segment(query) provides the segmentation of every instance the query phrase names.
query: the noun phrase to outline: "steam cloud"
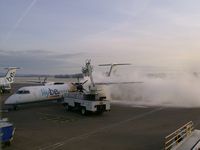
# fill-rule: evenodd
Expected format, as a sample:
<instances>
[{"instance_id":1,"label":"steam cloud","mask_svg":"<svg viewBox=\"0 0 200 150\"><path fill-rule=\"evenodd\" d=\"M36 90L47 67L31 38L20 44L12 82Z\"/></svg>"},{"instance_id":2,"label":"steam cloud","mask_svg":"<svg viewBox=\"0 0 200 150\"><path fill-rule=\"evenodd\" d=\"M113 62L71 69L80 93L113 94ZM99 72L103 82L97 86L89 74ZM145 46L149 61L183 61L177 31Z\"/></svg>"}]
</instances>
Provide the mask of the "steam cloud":
<instances>
[{"instance_id":1,"label":"steam cloud","mask_svg":"<svg viewBox=\"0 0 200 150\"><path fill-rule=\"evenodd\" d=\"M104 86L103 89L108 99L114 102L136 106L152 106L175 107L200 107L200 79L198 73L179 72L167 73L150 73L138 72L130 73L130 72L125 75L121 76L113 76L110 78L106 78L104 75L97 73L94 74L95 80L97 82L116 81L120 82L127 81L144 81L140 84L134 84L114 85Z\"/></svg>"}]
</instances>

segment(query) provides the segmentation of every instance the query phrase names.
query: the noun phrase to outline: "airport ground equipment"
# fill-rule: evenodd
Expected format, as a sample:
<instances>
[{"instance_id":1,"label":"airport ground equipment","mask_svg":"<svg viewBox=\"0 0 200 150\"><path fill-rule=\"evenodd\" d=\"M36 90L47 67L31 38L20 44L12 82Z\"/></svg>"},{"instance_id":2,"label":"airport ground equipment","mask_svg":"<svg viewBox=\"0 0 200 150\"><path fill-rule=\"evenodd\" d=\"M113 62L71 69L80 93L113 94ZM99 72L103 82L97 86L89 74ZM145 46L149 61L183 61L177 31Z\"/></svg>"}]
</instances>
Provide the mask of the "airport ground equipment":
<instances>
[{"instance_id":1,"label":"airport ground equipment","mask_svg":"<svg viewBox=\"0 0 200 150\"><path fill-rule=\"evenodd\" d=\"M98 91L97 88L94 82L92 74L93 69L90 63L90 60L86 60L86 64L85 67L82 68L82 72L84 76L86 76L90 78L90 83L88 86L88 90L85 90L85 88L83 86L88 80L82 83L74 83L75 90L73 91L68 91L64 96L63 105L65 106L66 110L69 110L73 108L80 110L80 111L82 115L86 115L88 111L89 112L93 112L102 113L106 111L110 111L110 103L106 98L105 96L99 93L99 89Z\"/></svg>"},{"instance_id":2,"label":"airport ground equipment","mask_svg":"<svg viewBox=\"0 0 200 150\"><path fill-rule=\"evenodd\" d=\"M14 129L13 124L9 123L5 117L4 119L0 119L0 136L2 147L3 145L7 145L9 146L13 138L14 133L15 131L15 127Z\"/></svg>"},{"instance_id":3,"label":"airport ground equipment","mask_svg":"<svg viewBox=\"0 0 200 150\"><path fill-rule=\"evenodd\" d=\"M80 111L82 115L86 115L88 111L89 112L96 112L101 114L102 113L106 111L110 111L110 102L104 97L99 96L97 92L97 94L92 93L92 94L89 93L85 94L81 92L69 92L64 99L63 104L66 110L76 109Z\"/></svg>"},{"instance_id":4,"label":"airport ground equipment","mask_svg":"<svg viewBox=\"0 0 200 150\"><path fill-rule=\"evenodd\" d=\"M199 150L200 148L200 130L198 130L194 129L194 125L192 121L189 122L178 129L172 133L165 137L165 146L164 150Z\"/></svg>"}]
</instances>

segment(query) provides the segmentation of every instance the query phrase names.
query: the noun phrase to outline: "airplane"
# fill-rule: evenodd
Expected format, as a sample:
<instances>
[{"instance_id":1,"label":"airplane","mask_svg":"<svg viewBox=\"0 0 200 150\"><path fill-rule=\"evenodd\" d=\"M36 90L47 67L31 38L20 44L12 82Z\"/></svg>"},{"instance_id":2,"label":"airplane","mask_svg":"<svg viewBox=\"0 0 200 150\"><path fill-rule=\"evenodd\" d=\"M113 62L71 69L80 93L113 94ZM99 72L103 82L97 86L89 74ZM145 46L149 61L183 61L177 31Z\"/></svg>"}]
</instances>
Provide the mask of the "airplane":
<instances>
[{"instance_id":1,"label":"airplane","mask_svg":"<svg viewBox=\"0 0 200 150\"><path fill-rule=\"evenodd\" d=\"M9 68L4 68L8 70L5 76L6 77L1 77L0 80L0 93L10 92L11 88L11 85L14 81L14 79L16 72L17 69L21 69L17 67L7 67Z\"/></svg>"},{"instance_id":2,"label":"airplane","mask_svg":"<svg viewBox=\"0 0 200 150\"><path fill-rule=\"evenodd\" d=\"M108 72L106 72L106 76L109 77L111 76L111 73L114 67L116 66L127 65L132 65L129 63L113 63L109 64L101 64L98 66L110 66L110 68Z\"/></svg>"},{"instance_id":3,"label":"airplane","mask_svg":"<svg viewBox=\"0 0 200 150\"><path fill-rule=\"evenodd\" d=\"M70 90L70 84L62 83L59 84L55 83L53 84L55 85L47 85L35 86L31 86L21 87L21 88L17 90L17 92L10 96L4 103L6 105L12 105L15 110L17 109L17 105L22 104L30 103L35 102L45 101L54 100L61 100L64 96L65 93L69 90Z\"/></svg>"},{"instance_id":4,"label":"airplane","mask_svg":"<svg viewBox=\"0 0 200 150\"><path fill-rule=\"evenodd\" d=\"M90 81L91 84L88 87L89 90L85 90L87 89L83 87L84 85L88 80L83 81L85 82L69 83L55 82L53 83L36 86L28 86L20 88L18 91L9 97L8 98L4 103L5 105L9 105L13 106L13 109L16 109L18 105L24 104L27 103L31 103L43 101L47 101L60 100L64 99L65 96L68 95L68 92L80 92L84 93L85 92L95 94L93 93L98 93L98 89L97 89L96 85L100 85L119 84L138 83L142 83L140 82L116 82L100 83L95 83L93 80L92 71L92 67L90 63L90 61L89 59L86 63L85 67L82 68L82 72L85 77L89 77Z\"/></svg>"},{"instance_id":5,"label":"airplane","mask_svg":"<svg viewBox=\"0 0 200 150\"><path fill-rule=\"evenodd\" d=\"M83 84L84 84L88 81L86 80L85 82L79 83L70 83L56 82L48 84L35 86L27 86L19 88L16 93L15 93L9 97L8 97L4 103L4 104L8 106L12 106L13 109L16 110L18 105L30 103L35 103L45 101L55 101L55 100L59 102L59 101L63 100L63 99L68 92L75 92L79 91L79 92L83 91Z\"/></svg>"}]
</instances>

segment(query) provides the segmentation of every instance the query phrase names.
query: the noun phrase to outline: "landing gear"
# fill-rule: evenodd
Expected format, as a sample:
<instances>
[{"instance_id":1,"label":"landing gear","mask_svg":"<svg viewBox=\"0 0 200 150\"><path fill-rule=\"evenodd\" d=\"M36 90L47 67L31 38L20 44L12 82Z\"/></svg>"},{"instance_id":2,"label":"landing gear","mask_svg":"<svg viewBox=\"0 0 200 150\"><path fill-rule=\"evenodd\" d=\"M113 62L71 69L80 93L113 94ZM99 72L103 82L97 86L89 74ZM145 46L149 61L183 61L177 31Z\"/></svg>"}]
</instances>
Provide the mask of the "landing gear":
<instances>
[{"instance_id":1,"label":"landing gear","mask_svg":"<svg viewBox=\"0 0 200 150\"><path fill-rule=\"evenodd\" d=\"M13 110L16 110L14 111L18 110L18 106L17 105L13 105Z\"/></svg>"},{"instance_id":2,"label":"landing gear","mask_svg":"<svg viewBox=\"0 0 200 150\"><path fill-rule=\"evenodd\" d=\"M4 94L3 93L3 90L0 86L0 95Z\"/></svg>"},{"instance_id":3,"label":"landing gear","mask_svg":"<svg viewBox=\"0 0 200 150\"><path fill-rule=\"evenodd\" d=\"M71 111L72 107L67 104L64 104L65 110L67 111Z\"/></svg>"},{"instance_id":4,"label":"landing gear","mask_svg":"<svg viewBox=\"0 0 200 150\"><path fill-rule=\"evenodd\" d=\"M81 113L82 115L86 115L87 113L87 111L85 107L81 107Z\"/></svg>"}]
</instances>

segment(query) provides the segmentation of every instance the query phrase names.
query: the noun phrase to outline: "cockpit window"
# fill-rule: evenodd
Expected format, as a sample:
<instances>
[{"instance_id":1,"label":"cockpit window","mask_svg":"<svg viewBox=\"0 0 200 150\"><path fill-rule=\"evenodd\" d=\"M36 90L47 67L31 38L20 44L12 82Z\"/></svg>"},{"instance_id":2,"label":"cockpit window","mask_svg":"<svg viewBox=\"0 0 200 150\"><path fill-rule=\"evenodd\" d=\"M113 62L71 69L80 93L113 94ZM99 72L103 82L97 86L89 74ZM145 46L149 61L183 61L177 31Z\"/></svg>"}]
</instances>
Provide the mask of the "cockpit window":
<instances>
[{"instance_id":1,"label":"cockpit window","mask_svg":"<svg viewBox=\"0 0 200 150\"><path fill-rule=\"evenodd\" d=\"M26 90L18 90L16 94L30 94L30 91Z\"/></svg>"},{"instance_id":2,"label":"cockpit window","mask_svg":"<svg viewBox=\"0 0 200 150\"><path fill-rule=\"evenodd\" d=\"M23 94L30 94L30 91L26 90L25 90Z\"/></svg>"}]
</instances>

